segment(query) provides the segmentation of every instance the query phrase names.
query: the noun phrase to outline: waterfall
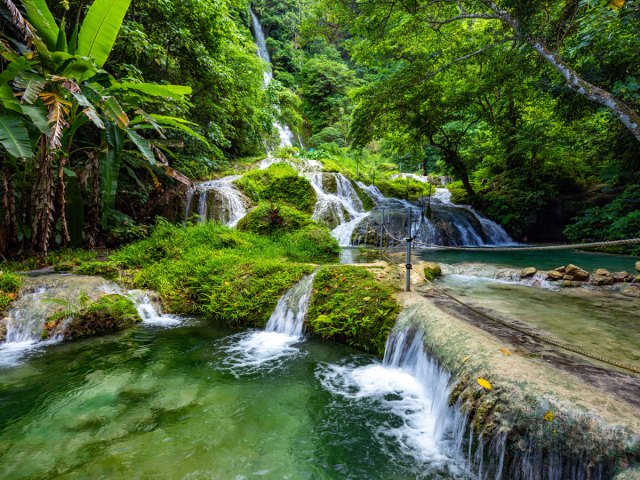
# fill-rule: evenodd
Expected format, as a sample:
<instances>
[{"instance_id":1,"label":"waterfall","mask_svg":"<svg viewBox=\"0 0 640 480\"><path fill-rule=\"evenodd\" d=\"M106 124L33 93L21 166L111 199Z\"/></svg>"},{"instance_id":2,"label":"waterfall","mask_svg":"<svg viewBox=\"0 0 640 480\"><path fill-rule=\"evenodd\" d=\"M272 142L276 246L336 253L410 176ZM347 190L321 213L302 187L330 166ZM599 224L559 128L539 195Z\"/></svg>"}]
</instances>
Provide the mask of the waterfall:
<instances>
[{"instance_id":1,"label":"waterfall","mask_svg":"<svg viewBox=\"0 0 640 480\"><path fill-rule=\"evenodd\" d=\"M436 188L430 202L427 198L420 204L393 198L387 198L375 187L358 184L376 204L376 208L355 227L352 237L356 244L366 243L376 245L380 243L380 228L383 216L385 227L395 239L385 232L384 241L392 246L399 246L406 235L408 210L411 210L411 232L418 245L476 246L511 245L516 244L502 227L494 222L481 216L470 207L452 203L450 191L445 188ZM425 214L429 203L430 215Z\"/></svg>"},{"instance_id":2,"label":"waterfall","mask_svg":"<svg viewBox=\"0 0 640 480\"><path fill-rule=\"evenodd\" d=\"M197 210L199 221L202 223L208 221L215 221L234 228L240 220L247 214L248 210L249 201L246 196L235 187L234 182L240 178L239 174L220 179L197 183L194 191L191 193L187 191L185 223L193 213L193 198L197 195Z\"/></svg>"},{"instance_id":3,"label":"waterfall","mask_svg":"<svg viewBox=\"0 0 640 480\"><path fill-rule=\"evenodd\" d=\"M53 314L63 309L72 312L82 308L80 298L85 295L89 301L95 301L104 295L115 294L126 296L133 301L144 325L174 326L183 322L179 317L163 314L158 302L153 302L148 292L138 291L124 291L115 283L98 277L64 274L50 274L36 277L27 277L21 295L7 312L6 334L5 341L0 344L0 366L15 365L27 353L64 340L65 332L72 318L62 320L58 325L53 335L43 341L42 335L47 319Z\"/></svg>"},{"instance_id":4,"label":"waterfall","mask_svg":"<svg viewBox=\"0 0 640 480\"><path fill-rule=\"evenodd\" d=\"M364 366L329 364L317 370L316 374L325 389L336 395L356 402L363 401L376 403L382 411L387 412L398 418L380 426L379 441L384 442L392 441L407 455L424 464L425 468L447 469L456 478L467 478L467 468L463 456L463 443L466 430L466 420L456 407L449 405L451 377L424 349L424 332L408 324L395 326L387 341L383 362Z\"/></svg>"},{"instance_id":5,"label":"waterfall","mask_svg":"<svg viewBox=\"0 0 640 480\"><path fill-rule=\"evenodd\" d=\"M264 74L263 84L265 88L267 87L273 78L273 71L271 67L271 61L266 42L266 37L262 26L258 18L251 8L250 11L255 39L258 51L258 55L268 66ZM285 124L283 124L276 120L272 123L278 132L280 140L280 147L287 147L293 145L293 134L290 128ZM279 107L277 113L281 113Z\"/></svg>"},{"instance_id":6,"label":"waterfall","mask_svg":"<svg viewBox=\"0 0 640 480\"><path fill-rule=\"evenodd\" d=\"M333 228L332 234L338 241L341 246L350 246L353 233L355 229L368 215L350 180L340 173L318 172L310 172L305 175L310 181L317 195L317 201L313 216L314 220L321 222Z\"/></svg>"},{"instance_id":7,"label":"waterfall","mask_svg":"<svg viewBox=\"0 0 640 480\"><path fill-rule=\"evenodd\" d=\"M227 354L222 363L222 369L230 372L235 375L248 374L259 372L270 372L280 367L287 358L301 354L300 350L294 346L303 340L303 333L304 323L312 292L314 274L305 277L284 294L279 300L266 325L265 330L244 332L225 339L222 348Z\"/></svg>"}]
</instances>

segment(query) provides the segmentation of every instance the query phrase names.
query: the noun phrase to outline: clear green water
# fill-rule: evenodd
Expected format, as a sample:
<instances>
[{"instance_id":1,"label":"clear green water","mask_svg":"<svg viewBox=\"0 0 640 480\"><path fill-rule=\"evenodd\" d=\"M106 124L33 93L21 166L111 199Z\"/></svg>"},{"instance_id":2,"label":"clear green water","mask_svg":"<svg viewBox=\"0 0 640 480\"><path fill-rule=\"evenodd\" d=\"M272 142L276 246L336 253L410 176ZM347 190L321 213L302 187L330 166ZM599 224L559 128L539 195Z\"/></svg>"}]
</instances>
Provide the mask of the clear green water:
<instances>
[{"instance_id":1,"label":"clear green water","mask_svg":"<svg viewBox=\"0 0 640 480\"><path fill-rule=\"evenodd\" d=\"M638 321L640 309L640 299L623 296L614 292L582 288L555 290L551 291L542 288L504 283L490 279L458 275L447 275L438 282L457 298L467 304L479 307L497 317L510 322L526 322L558 340L616 361L640 367L640 325Z\"/></svg>"},{"instance_id":2,"label":"clear green water","mask_svg":"<svg viewBox=\"0 0 640 480\"><path fill-rule=\"evenodd\" d=\"M626 271L630 273L635 272L635 264L640 258L629 256L596 253L573 250L520 252L516 251L486 252L449 251L445 250L428 250L420 252L420 257L424 260L450 264L469 262L492 264L521 268L533 266L541 270L548 270L573 263L588 271L592 271L597 268L605 268L611 271Z\"/></svg>"},{"instance_id":3,"label":"clear green water","mask_svg":"<svg viewBox=\"0 0 640 480\"><path fill-rule=\"evenodd\" d=\"M399 449L395 440L384 433L385 428L401 425L402 419L383 409L373 398L359 401L333 395L321 385L316 373L328 363L370 364L374 358L347 349L313 341L299 345L300 353L282 362L276 370L245 375L226 369L224 347L229 330L196 321L173 329L142 327L118 335L46 347L17 366L0 368L0 477L4 479L255 479L377 479L450 478Z\"/></svg>"}]
</instances>

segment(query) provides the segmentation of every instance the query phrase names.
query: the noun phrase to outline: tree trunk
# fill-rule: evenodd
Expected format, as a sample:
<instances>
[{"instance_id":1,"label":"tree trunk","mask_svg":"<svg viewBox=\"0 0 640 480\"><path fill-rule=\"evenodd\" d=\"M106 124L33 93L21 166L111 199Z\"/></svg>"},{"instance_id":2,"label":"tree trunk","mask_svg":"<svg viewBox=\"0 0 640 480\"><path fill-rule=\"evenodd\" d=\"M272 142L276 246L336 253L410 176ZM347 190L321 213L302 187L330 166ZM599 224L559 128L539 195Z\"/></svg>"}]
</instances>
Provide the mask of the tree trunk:
<instances>
[{"instance_id":1,"label":"tree trunk","mask_svg":"<svg viewBox=\"0 0 640 480\"><path fill-rule=\"evenodd\" d=\"M517 19L512 16L505 10L497 6L493 0L484 0L483 2L493 13L495 17L513 29L517 37L521 39L527 43L563 76L568 87L593 102L611 111L625 126L636 139L640 142L640 115L629 106L609 92L586 81L557 54L548 49L542 40L536 39L522 33Z\"/></svg>"},{"instance_id":2,"label":"tree trunk","mask_svg":"<svg viewBox=\"0 0 640 480\"><path fill-rule=\"evenodd\" d=\"M565 63L558 54L551 52L540 40L527 39L527 42L549 63L564 77L568 87L588 99L610 110L627 128L636 139L640 142L640 116L633 109L609 92L586 81L580 77L578 73Z\"/></svg>"}]
</instances>

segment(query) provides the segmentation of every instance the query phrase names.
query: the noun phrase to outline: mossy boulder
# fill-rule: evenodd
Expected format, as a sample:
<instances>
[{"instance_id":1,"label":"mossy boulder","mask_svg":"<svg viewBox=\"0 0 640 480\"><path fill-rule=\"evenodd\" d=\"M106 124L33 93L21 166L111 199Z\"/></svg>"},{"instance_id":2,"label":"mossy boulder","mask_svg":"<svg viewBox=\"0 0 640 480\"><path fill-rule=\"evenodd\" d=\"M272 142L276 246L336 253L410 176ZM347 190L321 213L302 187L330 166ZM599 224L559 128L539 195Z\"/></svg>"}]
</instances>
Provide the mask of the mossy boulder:
<instances>
[{"instance_id":1,"label":"mossy boulder","mask_svg":"<svg viewBox=\"0 0 640 480\"><path fill-rule=\"evenodd\" d=\"M317 199L316 193L311 184L306 178L299 176L297 171L289 165L282 163L277 163L264 170L252 170L235 182L241 191L255 203L268 201L287 204L303 212L312 213L314 209Z\"/></svg>"},{"instance_id":2,"label":"mossy boulder","mask_svg":"<svg viewBox=\"0 0 640 480\"><path fill-rule=\"evenodd\" d=\"M240 230L246 231L262 235L270 235L294 232L301 229L316 224L309 215L302 212L292 207L282 204L261 203L241 220L236 227Z\"/></svg>"},{"instance_id":3,"label":"mossy boulder","mask_svg":"<svg viewBox=\"0 0 640 480\"><path fill-rule=\"evenodd\" d=\"M114 294L110 295L105 295L96 301L84 306L77 312L72 315L71 320L64 330L66 338L72 339L101 334L125 329L141 322L142 320L132 300L121 295Z\"/></svg>"},{"instance_id":4,"label":"mossy boulder","mask_svg":"<svg viewBox=\"0 0 640 480\"><path fill-rule=\"evenodd\" d=\"M364 268L351 266L325 267L315 275L312 301L307 315L308 327L311 332L327 339L331 339L358 349L382 356L388 335L396 321L400 308L394 298L394 289L388 285L377 282L373 274Z\"/></svg>"},{"instance_id":5,"label":"mossy boulder","mask_svg":"<svg viewBox=\"0 0 640 480\"><path fill-rule=\"evenodd\" d=\"M428 281L432 281L436 278L442 276L442 270L439 264L434 262L424 262L424 276Z\"/></svg>"}]
</instances>

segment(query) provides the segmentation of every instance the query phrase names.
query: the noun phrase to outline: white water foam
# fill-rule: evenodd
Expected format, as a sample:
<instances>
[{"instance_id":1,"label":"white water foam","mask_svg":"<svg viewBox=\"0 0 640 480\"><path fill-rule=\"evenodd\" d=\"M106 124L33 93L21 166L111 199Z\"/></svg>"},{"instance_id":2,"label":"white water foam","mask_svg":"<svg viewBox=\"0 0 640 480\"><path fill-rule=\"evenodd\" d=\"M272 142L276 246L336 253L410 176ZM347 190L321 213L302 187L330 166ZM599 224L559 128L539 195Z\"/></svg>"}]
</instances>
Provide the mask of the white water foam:
<instances>
[{"instance_id":1,"label":"white water foam","mask_svg":"<svg viewBox=\"0 0 640 480\"><path fill-rule=\"evenodd\" d=\"M264 330L244 332L224 339L223 349L227 355L223 361L223 369L228 371L237 376L243 374L250 374L258 372L270 372L279 368L285 360L303 353L295 346L304 340L303 334L304 322L311 296L314 274L304 278L281 297Z\"/></svg>"},{"instance_id":2,"label":"white water foam","mask_svg":"<svg viewBox=\"0 0 640 480\"><path fill-rule=\"evenodd\" d=\"M467 470L462 455L462 445L466 424L464 416L448 404L450 377L425 351L423 333L408 327L394 329L388 340L383 362L364 366L328 364L318 369L315 374L324 388L334 395L357 402L372 401L382 410L394 415L399 421L381 425L378 432L381 441L392 439L404 453L432 468L446 468L458 478L466 477Z\"/></svg>"}]
</instances>

